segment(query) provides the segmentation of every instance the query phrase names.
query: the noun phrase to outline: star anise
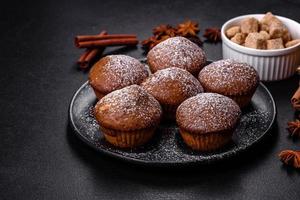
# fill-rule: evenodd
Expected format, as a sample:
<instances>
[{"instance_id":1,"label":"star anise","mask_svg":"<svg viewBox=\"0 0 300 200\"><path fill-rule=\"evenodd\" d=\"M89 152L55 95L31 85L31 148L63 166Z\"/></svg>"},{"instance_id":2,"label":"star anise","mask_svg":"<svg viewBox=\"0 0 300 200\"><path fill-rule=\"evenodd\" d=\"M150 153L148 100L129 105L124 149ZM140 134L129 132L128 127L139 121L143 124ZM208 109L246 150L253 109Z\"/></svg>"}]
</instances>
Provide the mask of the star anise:
<instances>
[{"instance_id":1,"label":"star anise","mask_svg":"<svg viewBox=\"0 0 300 200\"><path fill-rule=\"evenodd\" d=\"M199 47L203 46L203 43L201 39L197 36L192 36L194 37L187 37L187 39L188 39L199 46Z\"/></svg>"},{"instance_id":2,"label":"star anise","mask_svg":"<svg viewBox=\"0 0 300 200\"><path fill-rule=\"evenodd\" d=\"M176 29L174 29L171 25L165 24L161 24L153 29L153 32L154 36L152 36L147 39L142 41L141 43L144 50L148 51L158 44L159 43L171 37L175 37L176 35Z\"/></svg>"},{"instance_id":3,"label":"star anise","mask_svg":"<svg viewBox=\"0 0 300 200\"><path fill-rule=\"evenodd\" d=\"M150 48L152 48L161 42L171 37L167 35L164 35L160 37L154 42L154 45Z\"/></svg>"},{"instance_id":4,"label":"star anise","mask_svg":"<svg viewBox=\"0 0 300 200\"><path fill-rule=\"evenodd\" d=\"M197 34L200 30L198 26L198 23L194 22L190 20L188 20L182 23L177 26L177 34L180 36L186 37L191 36L196 36Z\"/></svg>"},{"instance_id":5,"label":"star anise","mask_svg":"<svg viewBox=\"0 0 300 200\"><path fill-rule=\"evenodd\" d=\"M176 31L171 25L167 24L162 24L158 26L153 29L153 33L154 35L159 37L163 35L171 35L169 36L174 37L176 35Z\"/></svg>"},{"instance_id":6,"label":"star anise","mask_svg":"<svg viewBox=\"0 0 300 200\"><path fill-rule=\"evenodd\" d=\"M294 136L298 136L299 138L300 134L300 122L297 118L295 121L288 122L288 128L287 128L289 131L291 136L293 137Z\"/></svg>"},{"instance_id":7,"label":"star anise","mask_svg":"<svg viewBox=\"0 0 300 200\"><path fill-rule=\"evenodd\" d=\"M279 157L282 162L287 165L290 165L296 168L300 168L300 151L288 150L284 150L279 153Z\"/></svg>"},{"instance_id":8,"label":"star anise","mask_svg":"<svg viewBox=\"0 0 300 200\"><path fill-rule=\"evenodd\" d=\"M144 40L141 42L143 49L147 51L154 47L157 40L157 36L152 36L148 38L149 39Z\"/></svg>"},{"instance_id":9,"label":"star anise","mask_svg":"<svg viewBox=\"0 0 300 200\"><path fill-rule=\"evenodd\" d=\"M189 20L185 22L180 24L175 28L170 25L166 24L162 24L158 26L153 29L153 36L149 37L148 39L144 40L141 42L143 49L147 52L159 43L171 37L180 36L186 37L187 38L198 45L198 46L202 46L202 42L200 38L196 35L199 31L198 24Z\"/></svg>"},{"instance_id":10,"label":"star anise","mask_svg":"<svg viewBox=\"0 0 300 200\"><path fill-rule=\"evenodd\" d=\"M141 43L144 50L145 49L147 51L148 51L161 42L171 37L167 35L163 35L161 36L152 36L147 39L142 41Z\"/></svg>"},{"instance_id":11,"label":"star anise","mask_svg":"<svg viewBox=\"0 0 300 200\"><path fill-rule=\"evenodd\" d=\"M211 42L216 43L220 41L221 41L221 32L219 28L213 27L214 28L209 28L205 29L205 32L203 36L207 39L207 41Z\"/></svg>"},{"instance_id":12,"label":"star anise","mask_svg":"<svg viewBox=\"0 0 300 200\"><path fill-rule=\"evenodd\" d=\"M165 36L173 37L177 36L176 29L172 28L169 29L165 31Z\"/></svg>"}]
</instances>

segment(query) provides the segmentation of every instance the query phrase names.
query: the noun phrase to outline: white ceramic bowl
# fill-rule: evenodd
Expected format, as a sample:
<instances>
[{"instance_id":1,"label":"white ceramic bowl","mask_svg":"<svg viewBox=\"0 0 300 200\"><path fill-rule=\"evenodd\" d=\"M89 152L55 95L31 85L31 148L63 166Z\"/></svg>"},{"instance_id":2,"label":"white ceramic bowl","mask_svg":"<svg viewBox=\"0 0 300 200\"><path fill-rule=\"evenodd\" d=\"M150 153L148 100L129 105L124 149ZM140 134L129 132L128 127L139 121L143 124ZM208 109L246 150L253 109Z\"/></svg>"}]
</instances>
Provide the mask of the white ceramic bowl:
<instances>
[{"instance_id":1,"label":"white ceramic bowl","mask_svg":"<svg viewBox=\"0 0 300 200\"><path fill-rule=\"evenodd\" d=\"M225 31L229 28L235 25L239 25L244 18L253 17L259 20L265 15L263 14L251 14L249 15L245 15L234 18L226 22L222 27L221 32L222 38L223 58L225 59L230 58L241 62L245 62L253 66L257 70L261 80L266 81L272 81L279 80L287 78L291 76L295 73L297 67L300 63L300 44L287 48L282 49L270 50L260 50L246 47L237 44L233 42L225 36ZM291 34L293 39L300 39L300 24L295 21L281 16L277 16L286 26L289 30Z\"/></svg>"}]
</instances>

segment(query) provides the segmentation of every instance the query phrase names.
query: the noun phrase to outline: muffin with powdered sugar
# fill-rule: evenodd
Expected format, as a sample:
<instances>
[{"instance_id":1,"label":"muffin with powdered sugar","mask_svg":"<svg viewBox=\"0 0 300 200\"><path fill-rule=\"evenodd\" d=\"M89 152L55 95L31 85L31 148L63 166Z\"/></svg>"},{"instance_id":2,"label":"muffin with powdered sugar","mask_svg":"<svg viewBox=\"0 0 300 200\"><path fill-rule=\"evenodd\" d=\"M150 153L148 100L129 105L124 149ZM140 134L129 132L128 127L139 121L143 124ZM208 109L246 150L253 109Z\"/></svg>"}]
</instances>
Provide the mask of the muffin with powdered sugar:
<instances>
[{"instance_id":1,"label":"muffin with powdered sugar","mask_svg":"<svg viewBox=\"0 0 300 200\"><path fill-rule=\"evenodd\" d=\"M162 114L162 110L158 101L151 95L147 93L144 89L137 85L133 85L117 90L116 90L105 96L99 101L97 103L94 109L94 115L106 140L110 143L117 147L126 148L131 148L142 145L150 140L154 134L155 130L159 124Z\"/></svg>"},{"instance_id":2,"label":"muffin with powdered sugar","mask_svg":"<svg viewBox=\"0 0 300 200\"><path fill-rule=\"evenodd\" d=\"M185 143L190 147L195 150L202 151L212 151L218 149L222 147L230 141L234 131L239 121L241 115L241 111L238 105L231 99L225 96L219 94L213 93L202 93L190 98L185 101L178 107L176 115L176 120L179 127L180 133Z\"/></svg>"},{"instance_id":3,"label":"muffin with powdered sugar","mask_svg":"<svg viewBox=\"0 0 300 200\"><path fill-rule=\"evenodd\" d=\"M175 120L176 111L177 107L185 100L190 97L197 95L199 93L203 92L203 89L199 81L191 74L186 70L174 67L160 70L153 74L148 77L141 85L146 91L152 95L159 101L162 106L163 110L163 118L169 120Z\"/></svg>"},{"instance_id":4,"label":"muffin with powdered sugar","mask_svg":"<svg viewBox=\"0 0 300 200\"><path fill-rule=\"evenodd\" d=\"M147 61L149 65L151 70L153 73L159 70L171 67L175 67L184 69L188 71L192 74L196 76L199 72L204 66L206 62L206 57L205 53L199 46L187 39L183 37L172 37L160 43L150 50L147 56Z\"/></svg>"},{"instance_id":5,"label":"muffin with powdered sugar","mask_svg":"<svg viewBox=\"0 0 300 200\"><path fill-rule=\"evenodd\" d=\"M238 105L242 108L246 106L250 103L252 97L258 86L259 82L259 77L257 71L253 67L246 63L241 63L230 59L220 60L212 63L204 67L199 73L198 78L205 91L205 92L209 92L218 93L226 96L233 99Z\"/></svg>"},{"instance_id":6,"label":"muffin with powdered sugar","mask_svg":"<svg viewBox=\"0 0 300 200\"><path fill-rule=\"evenodd\" d=\"M138 60L132 57L125 55L110 55L104 57L94 64L94 65L90 71L89 76L89 82L93 89L98 99L100 99L107 94L115 90L120 89L127 86L135 84L140 84L144 79L148 77L149 73L148 72L147 67Z\"/></svg>"}]
</instances>

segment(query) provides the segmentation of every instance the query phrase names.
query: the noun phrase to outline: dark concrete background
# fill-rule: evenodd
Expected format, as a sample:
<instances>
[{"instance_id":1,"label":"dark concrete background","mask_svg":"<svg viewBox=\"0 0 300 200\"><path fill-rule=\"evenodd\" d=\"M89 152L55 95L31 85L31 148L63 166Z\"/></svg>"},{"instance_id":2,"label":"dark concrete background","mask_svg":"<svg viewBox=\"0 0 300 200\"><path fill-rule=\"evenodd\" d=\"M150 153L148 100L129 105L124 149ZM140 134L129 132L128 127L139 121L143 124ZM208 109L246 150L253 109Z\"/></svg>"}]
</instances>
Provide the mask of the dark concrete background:
<instances>
[{"instance_id":1,"label":"dark concrete background","mask_svg":"<svg viewBox=\"0 0 300 200\"><path fill-rule=\"evenodd\" d=\"M287 136L286 123L295 117L289 102L291 96L297 87L298 77L266 84L273 95L278 107L277 123L270 137L240 157L210 166L182 169L151 169L134 166L105 157L89 148L76 138L68 127L68 108L72 95L87 78L87 74L77 70L75 63L81 51L73 46L73 35L96 33L105 28L109 33L136 33L141 40L150 35L152 27L162 23L176 24L186 19L198 20L202 31L209 26L221 26L226 20L242 14L272 12L300 21L300 2L295 0L267 1L256 0L208 1L80 1L59 0L61 1L27 1L10 1L0 5L0 62L1 66L0 85L0 175L0 199L300 199L300 172L283 166L277 156L279 151L286 148L300 149L299 140L294 141ZM205 44L204 48L210 60L222 59L221 45ZM120 52L138 58L144 57L140 48ZM114 49L108 49L107 54Z\"/></svg>"}]
</instances>

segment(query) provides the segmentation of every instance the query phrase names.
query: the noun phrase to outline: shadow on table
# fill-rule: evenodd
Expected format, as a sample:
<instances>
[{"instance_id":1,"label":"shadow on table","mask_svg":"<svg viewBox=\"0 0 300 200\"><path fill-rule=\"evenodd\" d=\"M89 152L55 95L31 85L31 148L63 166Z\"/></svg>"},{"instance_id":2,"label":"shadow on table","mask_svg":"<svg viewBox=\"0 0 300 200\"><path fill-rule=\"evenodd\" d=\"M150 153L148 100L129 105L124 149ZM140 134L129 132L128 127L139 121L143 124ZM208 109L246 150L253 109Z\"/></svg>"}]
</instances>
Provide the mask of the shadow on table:
<instances>
[{"instance_id":1,"label":"shadow on table","mask_svg":"<svg viewBox=\"0 0 300 200\"><path fill-rule=\"evenodd\" d=\"M179 189L184 185L186 187L198 187L202 190L204 189L211 195L216 191L221 193L227 191L228 187L236 189L230 192L237 192L242 189L240 188L240 182L244 175L253 170L269 155L275 145L278 141L278 128L276 122L270 133L257 144L253 146L245 152L238 156L227 160L208 165L200 165L185 167L181 167L165 168L141 166L123 162L107 156L103 155L89 147L77 138L69 126L67 130L67 139L71 148L78 159L85 163L95 178L96 185L103 185L103 180L108 187L123 183L123 187L130 187L130 185L145 185L152 188ZM98 180L100 184L96 184ZM135 188L128 188L133 190Z\"/></svg>"}]
</instances>

